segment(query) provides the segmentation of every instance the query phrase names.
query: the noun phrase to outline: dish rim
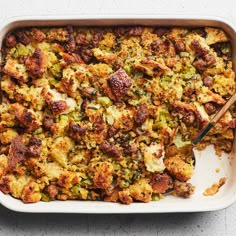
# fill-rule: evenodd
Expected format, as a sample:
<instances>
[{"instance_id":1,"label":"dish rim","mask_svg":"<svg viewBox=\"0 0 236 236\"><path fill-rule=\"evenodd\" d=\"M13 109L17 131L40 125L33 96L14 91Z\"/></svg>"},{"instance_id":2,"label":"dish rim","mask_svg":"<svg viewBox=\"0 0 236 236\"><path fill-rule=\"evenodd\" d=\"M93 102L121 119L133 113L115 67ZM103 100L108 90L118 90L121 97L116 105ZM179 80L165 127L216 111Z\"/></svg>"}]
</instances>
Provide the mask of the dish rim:
<instances>
[{"instance_id":1,"label":"dish rim","mask_svg":"<svg viewBox=\"0 0 236 236\"><path fill-rule=\"evenodd\" d=\"M81 23L81 26L94 26L117 25L144 25L176 26L186 26L190 27L203 26L213 26L221 28L228 33L231 39L233 50L233 57L234 71L236 71L236 28L229 20L216 16L186 15L148 15L134 14L128 15L124 14L112 15L76 15L38 15L16 16L7 18L0 22L0 47L2 43L2 40L8 32L15 28L32 26L46 26L48 23L51 26L56 26L70 24L75 25ZM11 210L19 212L44 213L94 213L98 214L103 213L164 213L191 212L214 211L223 209L233 204L236 200L236 192L235 190L231 197L228 198L226 202L214 206L200 208L198 207L176 207L172 210L168 209L165 210L156 208L145 208L146 205L151 203L132 203L131 206L140 205L138 206L144 205L144 209L127 206L116 203L109 203L99 202L98 205L107 204L104 208L99 208L99 210L87 208L82 206L81 209L69 208L65 210L64 207L60 208L54 208L52 202L39 204L35 203L31 205L29 204L11 204L11 200L16 201L20 201L8 195L4 195L1 191L0 196L0 203L4 206ZM116 204L116 206L111 212L110 208L111 204ZM53 201L57 204L62 205L63 201ZM68 200L65 206L74 201ZM92 204L95 202L85 201ZM41 205L45 205L46 206L41 208ZM10 201L6 198L12 198ZM47 205L51 203L51 207ZM87 205L83 203L82 205Z\"/></svg>"}]
</instances>

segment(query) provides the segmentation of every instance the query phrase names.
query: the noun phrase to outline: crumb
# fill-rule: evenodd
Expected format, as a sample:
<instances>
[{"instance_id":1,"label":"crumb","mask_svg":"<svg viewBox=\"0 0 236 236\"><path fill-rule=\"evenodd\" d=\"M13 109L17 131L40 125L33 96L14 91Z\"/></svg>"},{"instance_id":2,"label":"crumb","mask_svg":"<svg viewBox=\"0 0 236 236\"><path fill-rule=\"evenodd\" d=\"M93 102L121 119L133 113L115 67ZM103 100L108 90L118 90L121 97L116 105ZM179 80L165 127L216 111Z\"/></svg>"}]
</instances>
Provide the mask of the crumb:
<instances>
[{"instance_id":1,"label":"crumb","mask_svg":"<svg viewBox=\"0 0 236 236\"><path fill-rule=\"evenodd\" d=\"M220 187L221 187L225 184L226 180L226 178L224 177L220 179L218 183L215 183L210 187L205 190L203 194L205 196L212 196L214 195L219 191Z\"/></svg>"}]
</instances>

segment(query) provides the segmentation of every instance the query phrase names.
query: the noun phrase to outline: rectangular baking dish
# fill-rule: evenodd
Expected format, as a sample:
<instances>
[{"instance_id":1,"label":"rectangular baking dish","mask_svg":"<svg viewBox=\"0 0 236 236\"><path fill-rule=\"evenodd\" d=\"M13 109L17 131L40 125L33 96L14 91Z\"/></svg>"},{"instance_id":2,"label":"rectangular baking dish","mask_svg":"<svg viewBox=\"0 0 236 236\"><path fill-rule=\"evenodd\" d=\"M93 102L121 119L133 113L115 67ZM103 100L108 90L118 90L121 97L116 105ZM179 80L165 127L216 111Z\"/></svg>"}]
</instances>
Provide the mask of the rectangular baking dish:
<instances>
[{"instance_id":1,"label":"rectangular baking dish","mask_svg":"<svg viewBox=\"0 0 236 236\"><path fill-rule=\"evenodd\" d=\"M188 199L184 199L172 196L168 196L160 201L147 203L133 203L130 205L124 205L117 203L113 203L93 201L63 201L41 202L30 204L26 204L21 201L0 192L0 203L4 206L12 210L22 212L47 213L156 213L179 212L188 212L211 211L222 209L231 205L236 199L236 164L236 156L235 151L230 159L228 154L224 154L220 157L216 156L213 147L209 146L206 150L199 152L195 151L196 159L195 173L190 182L196 187L194 195ZM113 16L91 16L43 16L33 17L29 16L25 17L10 18L1 23L0 30L0 46L6 33L18 27L37 26L53 26L66 25L91 26L120 25L179 26L194 27L209 26L222 28L228 34L231 39L233 50L233 58L234 68L236 68L236 38L235 29L232 24L224 20L215 17L183 16L157 16L153 15ZM227 180L225 184L216 195L207 197L203 195L204 190L215 182L218 182L221 177L226 177ZM215 172L217 168L221 169L219 173Z\"/></svg>"}]
</instances>

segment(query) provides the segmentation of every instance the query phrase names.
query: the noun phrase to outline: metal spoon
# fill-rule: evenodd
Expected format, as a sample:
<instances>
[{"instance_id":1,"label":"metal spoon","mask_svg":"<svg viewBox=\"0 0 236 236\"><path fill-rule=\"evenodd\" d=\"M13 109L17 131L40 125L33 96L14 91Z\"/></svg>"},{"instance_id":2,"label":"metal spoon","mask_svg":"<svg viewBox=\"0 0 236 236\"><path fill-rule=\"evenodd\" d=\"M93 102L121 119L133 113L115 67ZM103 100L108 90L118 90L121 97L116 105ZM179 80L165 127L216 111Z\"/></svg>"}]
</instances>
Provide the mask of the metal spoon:
<instances>
[{"instance_id":1,"label":"metal spoon","mask_svg":"<svg viewBox=\"0 0 236 236\"><path fill-rule=\"evenodd\" d=\"M236 93L235 93L218 112L208 124L198 135L192 142L192 145L190 144L184 147L187 148L190 152L191 158L193 162L193 166L197 165L196 164L196 159L194 151L194 147L200 142L209 131L216 123L225 113L229 108L236 100ZM234 130L235 132L234 137L233 146L232 150L229 155L230 158L236 157L236 129ZM174 188L170 189L164 194L168 195L174 192Z\"/></svg>"},{"instance_id":2,"label":"metal spoon","mask_svg":"<svg viewBox=\"0 0 236 236\"><path fill-rule=\"evenodd\" d=\"M209 131L217 122L225 113L229 108L236 100L236 92L226 103L220 110L212 119L208 124L198 135L193 141L192 143L195 147L198 144Z\"/></svg>"},{"instance_id":3,"label":"metal spoon","mask_svg":"<svg viewBox=\"0 0 236 236\"><path fill-rule=\"evenodd\" d=\"M194 148L204 137L209 131L217 122L225 113L229 108L236 100L236 92L226 103L220 110L213 118L208 124L198 135L193 141L192 144L188 145L189 149L191 153L191 157L193 162L193 166L197 165L196 164L196 160L194 152ZM233 146L232 150L229 155L230 158L236 157L236 129L234 130L235 132L234 137ZM175 190L171 189L165 193L168 194L169 194L173 192Z\"/></svg>"}]
</instances>

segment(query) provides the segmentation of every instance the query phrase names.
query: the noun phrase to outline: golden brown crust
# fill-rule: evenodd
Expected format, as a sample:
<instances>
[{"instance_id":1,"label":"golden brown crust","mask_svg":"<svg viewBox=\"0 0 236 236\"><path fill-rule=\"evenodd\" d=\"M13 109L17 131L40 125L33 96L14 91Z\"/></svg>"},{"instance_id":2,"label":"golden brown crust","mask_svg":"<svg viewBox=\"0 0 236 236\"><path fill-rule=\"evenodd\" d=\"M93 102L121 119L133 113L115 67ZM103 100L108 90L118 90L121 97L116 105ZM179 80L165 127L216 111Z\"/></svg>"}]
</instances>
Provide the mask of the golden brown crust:
<instances>
[{"instance_id":1,"label":"golden brown crust","mask_svg":"<svg viewBox=\"0 0 236 236\"><path fill-rule=\"evenodd\" d=\"M36 182L32 181L29 182L29 183L24 186L22 194L22 198L23 202L28 203L32 203L37 202L41 199L41 195L40 191L39 186Z\"/></svg>"},{"instance_id":2,"label":"golden brown crust","mask_svg":"<svg viewBox=\"0 0 236 236\"><path fill-rule=\"evenodd\" d=\"M132 83L129 77L123 69L120 69L117 71L108 78L108 84L110 88L115 100L117 101L121 100L128 91ZM112 100L112 97L111 98Z\"/></svg>"},{"instance_id":3,"label":"golden brown crust","mask_svg":"<svg viewBox=\"0 0 236 236\"><path fill-rule=\"evenodd\" d=\"M193 166L189 164L184 161L178 156L174 156L164 159L164 162L166 167L168 171L171 175L176 177L178 180L182 181L186 181L190 179L193 173Z\"/></svg>"},{"instance_id":4,"label":"golden brown crust","mask_svg":"<svg viewBox=\"0 0 236 236\"><path fill-rule=\"evenodd\" d=\"M17 124L21 127L28 131L29 132L33 131L40 127L40 123L34 112L30 110L25 108L19 104L13 104L12 107L13 110L15 115L16 123Z\"/></svg>"},{"instance_id":5,"label":"golden brown crust","mask_svg":"<svg viewBox=\"0 0 236 236\"><path fill-rule=\"evenodd\" d=\"M36 27L16 29L6 35L2 50L1 80L0 153L0 189L5 193L28 202L75 199L88 200L100 200L130 204L136 201L148 202L159 199L173 190L176 196L189 197L195 188L187 182L193 175L193 162L191 142L197 134L235 92L235 74L233 69L231 44L227 36L222 30L208 27L195 29L180 27L146 27L142 26L98 27L60 26L62 27ZM233 129L236 125L235 109L232 107L207 135L198 148L204 148L210 144L214 144L218 154L223 151L230 151L234 136Z\"/></svg>"},{"instance_id":6,"label":"golden brown crust","mask_svg":"<svg viewBox=\"0 0 236 236\"><path fill-rule=\"evenodd\" d=\"M119 200L123 203L128 205L132 203L133 201L133 200L128 191L124 190L122 191L120 191L119 194Z\"/></svg>"},{"instance_id":7,"label":"golden brown crust","mask_svg":"<svg viewBox=\"0 0 236 236\"><path fill-rule=\"evenodd\" d=\"M104 163L100 163L97 167L95 167L94 177L93 178L94 186L99 189L105 189L107 188L111 185L113 177L112 179L113 168L112 167L109 163L103 162Z\"/></svg>"},{"instance_id":8,"label":"golden brown crust","mask_svg":"<svg viewBox=\"0 0 236 236\"><path fill-rule=\"evenodd\" d=\"M18 80L19 83L22 84L28 81L28 77L25 66L21 64L19 64L17 60L13 59L8 59L6 63L2 70L4 73Z\"/></svg>"},{"instance_id":9,"label":"golden brown crust","mask_svg":"<svg viewBox=\"0 0 236 236\"><path fill-rule=\"evenodd\" d=\"M166 73L170 71L170 69L164 64L163 59L160 59L155 61L148 58L144 58L139 62L134 64L133 67L136 69L141 71L145 74L149 76L159 76Z\"/></svg>"},{"instance_id":10,"label":"golden brown crust","mask_svg":"<svg viewBox=\"0 0 236 236\"><path fill-rule=\"evenodd\" d=\"M130 194L135 200L145 202L150 202L151 200L151 196L153 191L152 188L149 183L145 179L141 179L136 183L130 186L129 188Z\"/></svg>"}]
</instances>

